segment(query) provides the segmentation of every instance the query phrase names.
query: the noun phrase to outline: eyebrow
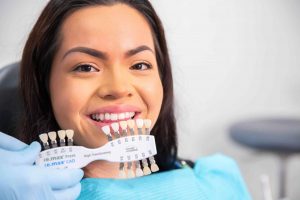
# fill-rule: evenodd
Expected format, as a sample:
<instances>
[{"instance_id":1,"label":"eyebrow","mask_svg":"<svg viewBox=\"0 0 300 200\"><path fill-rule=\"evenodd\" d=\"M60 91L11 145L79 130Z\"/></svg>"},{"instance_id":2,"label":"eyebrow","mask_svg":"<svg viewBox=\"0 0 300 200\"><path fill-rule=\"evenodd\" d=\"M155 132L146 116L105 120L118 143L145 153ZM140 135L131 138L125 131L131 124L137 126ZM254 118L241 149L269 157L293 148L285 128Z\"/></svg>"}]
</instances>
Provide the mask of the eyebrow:
<instances>
[{"instance_id":1,"label":"eyebrow","mask_svg":"<svg viewBox=\"0 0 300 200\"><path fill-rule=\"evenodd\" d=\"M86 47L83 47L79 46L81 47L76 47L69 50L65 53L62 59L63 59L68 55L72 53L77 52L84 53L103 60L108 60L109 57L107 53L94 49ZM149 47L145 45L141 45L133 49L126 51L125 56L127 58L139 53L143 51L151 51L154 55L154 51Z\"/></svg>"}]
</instances>

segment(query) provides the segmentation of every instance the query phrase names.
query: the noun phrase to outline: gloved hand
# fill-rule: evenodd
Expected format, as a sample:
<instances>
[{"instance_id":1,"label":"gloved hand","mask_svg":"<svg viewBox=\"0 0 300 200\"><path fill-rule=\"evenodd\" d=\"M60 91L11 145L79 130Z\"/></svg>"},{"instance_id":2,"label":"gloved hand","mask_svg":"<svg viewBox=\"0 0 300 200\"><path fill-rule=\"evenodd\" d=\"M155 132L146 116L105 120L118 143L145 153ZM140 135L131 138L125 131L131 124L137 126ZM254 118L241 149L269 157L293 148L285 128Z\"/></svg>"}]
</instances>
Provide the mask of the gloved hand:
<instances>
[{"instance_id":1,"label":"gloved hand","mask_svg":"<svg viewBox=\"0 0 300 200\"><path fill-rule=\"evenodd\" d=\"M13 199L33 199L75 199L79 196L81 189L80 181L83 176L83 171L80 169L66 169L62 170L45 168L33 165L41 149L39 142L34 142L28 145L12 137L0 132L0 200Z\"/></svg>"}]
</instances>

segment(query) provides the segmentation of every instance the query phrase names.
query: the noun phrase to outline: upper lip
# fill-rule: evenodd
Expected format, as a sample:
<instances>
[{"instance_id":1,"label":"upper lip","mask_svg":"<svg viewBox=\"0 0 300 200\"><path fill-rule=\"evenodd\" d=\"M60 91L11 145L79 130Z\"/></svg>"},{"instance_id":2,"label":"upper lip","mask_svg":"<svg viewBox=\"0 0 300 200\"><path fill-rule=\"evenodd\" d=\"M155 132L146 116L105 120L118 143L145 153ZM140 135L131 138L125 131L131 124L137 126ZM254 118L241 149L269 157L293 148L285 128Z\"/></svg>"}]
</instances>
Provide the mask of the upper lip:
<instances>
[{"instance_id":1,"label":"upper lip","mask_svg":"<svg viewBox=\"0 0 300 200\"><path fill-rule=\"evenodd\" d=\"M138 113L136 112L141 112L141 109L135 106L131 105L110 105L112 106L107 106L95 109L96 110L93 110L88 114L89 116L93 114L106 113L118 113L129 112L133 112Z\"/></svg>"}]
</instances>

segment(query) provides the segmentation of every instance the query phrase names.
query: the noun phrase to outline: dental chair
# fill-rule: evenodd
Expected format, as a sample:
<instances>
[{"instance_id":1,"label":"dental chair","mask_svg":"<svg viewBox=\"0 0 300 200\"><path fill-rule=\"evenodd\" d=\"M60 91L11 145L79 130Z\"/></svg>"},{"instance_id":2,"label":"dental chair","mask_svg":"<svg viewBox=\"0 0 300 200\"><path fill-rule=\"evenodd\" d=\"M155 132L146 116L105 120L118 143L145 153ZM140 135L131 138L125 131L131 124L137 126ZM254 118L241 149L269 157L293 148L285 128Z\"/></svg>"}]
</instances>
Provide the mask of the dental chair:
<instances>
[{"instance_id":1,"label":"dental chair","mask_svg":"<svg viewBox=\"0 0 300 200\"><path fill-rule=\"evenodd\" d=\"M0 68L0 132L3 132L15 137L17 136L17 129L18 125L21 121L21 115L22 109L18 83L19 77L19 63L14 63Z\"/></svg>"},{"instance_id":2,"label":"dental chair","mask_svg":"<svg viewBox=\"0 0 300 200\"><path fill-rule=\"evenodd\" d=\"M286 178L287 174L286 169L287 171L288 158L292 155L300 152L300 119L294 118L265 118L261 119L254 119L241 121L236 123L232 124L229 130L230 136L234 141L245 146L252 148L258 151L267 151L272 153L278 156L280 162L278 168L279 192L278 199L282 200L286 200L288 199L286 190L287 186Z\"/></svg>"}]
</instances>

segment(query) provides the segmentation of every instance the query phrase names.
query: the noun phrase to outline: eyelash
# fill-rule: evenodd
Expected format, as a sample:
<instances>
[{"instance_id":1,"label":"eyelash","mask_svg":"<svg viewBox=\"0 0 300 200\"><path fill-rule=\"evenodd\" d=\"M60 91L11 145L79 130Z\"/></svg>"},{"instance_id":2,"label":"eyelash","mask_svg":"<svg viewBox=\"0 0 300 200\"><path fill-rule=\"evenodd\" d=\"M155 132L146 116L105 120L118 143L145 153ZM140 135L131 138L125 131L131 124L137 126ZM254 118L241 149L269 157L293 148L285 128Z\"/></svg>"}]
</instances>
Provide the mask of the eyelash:
<instances>
[{"instance_id":1,"label":"eyelash","mask_svg":"<svg viewBox=\"0 0 300 200\"><path fill-rule=\"evenodd\" d=\"M99 69L98 69L92 65L90 64L81 64L77 66L76 66L74 70L72 71L81 72L99 72ZM83 70L83 67L88 67L88 69L91 69L89 71ZM92 69L95 71L90 71Z\"/></svg>"},{"instance_id":2,"label":"eyelash","mask_svg":"<svg viewBox=\"0 0 300 200\"><path fill-rule=\"evenodd\" d=\"M140 71L148 70L152 68L151 64L144 62L139 62L141 63L134 64L134 65L130 67L130 69L137 70L142 70ZM140 65L145 65L146 67L146 69L137 69L136 67Z\"/></svg>"},{"instance_id":3,"label":"eyelash","mask_svg":"<svg viewBox=\"0 0 300 200\"><path fill-rule=\"evenodd\" d=\"M81 72L99 72L99 69L98 69L92 65L90 64L81 64L77 66L76 66L74 70L72 71ZM141 63L134 64L134 65L130 67L130 69L135 70L142 70L140 71L148 70L152 68L151 64L144 62L139 62ZM141 69L143 64L145 67L146 65L146 69ZM89 67L87 68L83 69L85 68L82 67ZM90 71L93 69L95 71Z\"/></svg>"}]
</instances>

